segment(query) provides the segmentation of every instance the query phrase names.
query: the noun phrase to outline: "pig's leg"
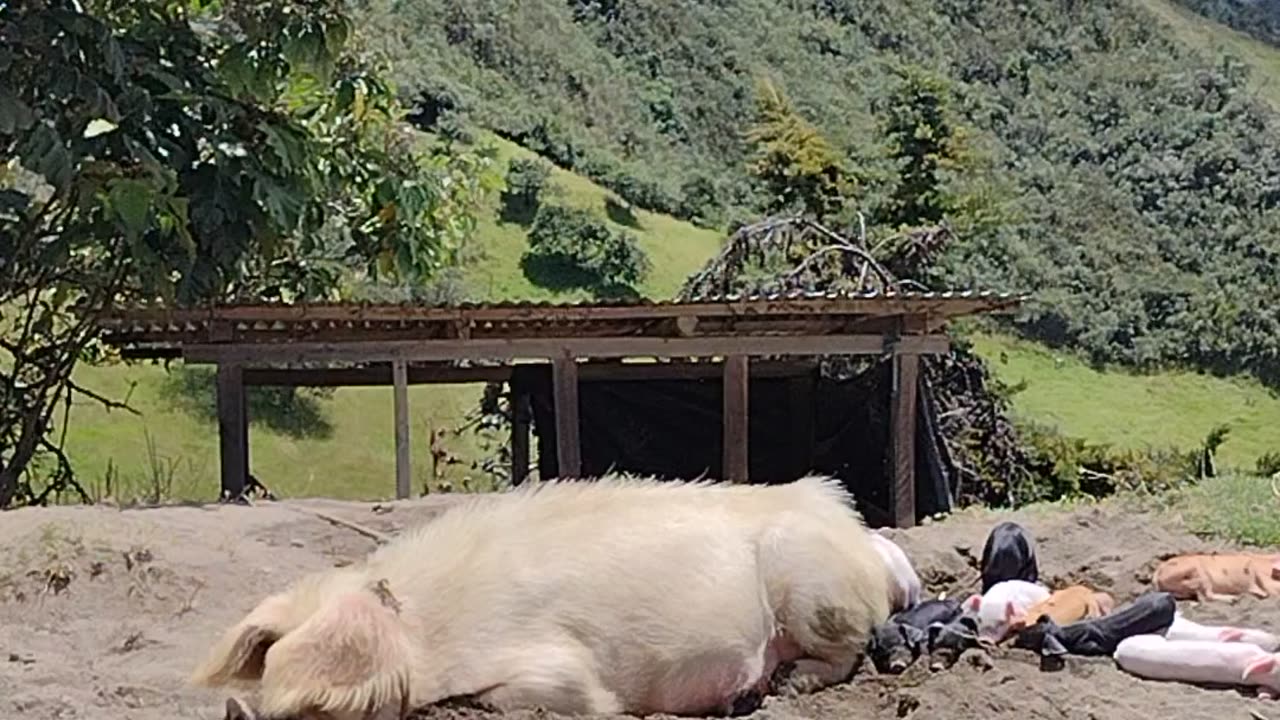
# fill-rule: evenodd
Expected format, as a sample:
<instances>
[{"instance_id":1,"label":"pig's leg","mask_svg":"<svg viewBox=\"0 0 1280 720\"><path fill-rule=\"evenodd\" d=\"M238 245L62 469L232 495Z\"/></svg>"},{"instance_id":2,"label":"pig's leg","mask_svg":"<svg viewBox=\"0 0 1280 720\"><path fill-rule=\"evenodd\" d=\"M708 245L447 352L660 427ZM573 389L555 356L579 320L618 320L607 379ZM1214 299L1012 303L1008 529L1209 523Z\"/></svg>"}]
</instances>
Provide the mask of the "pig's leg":
<instances>
[{"instance_id":1,"label":"pig's leg","mask_svg":"<svg viewBox=\"0 0 1280 720\"><path fill-rule=\"evenodd\" d=\"M845 681L862 661L871 626L888 616L888 597L881 585L878 592L868 590L866 581L877 572L875 550L868 546L866 558L851 557L848 548L840 547L827 536L802 522L772 527L761 539L760 563L768 587L783 590L784 605L775 608L786 639L799 649L785 683L797 692L807 692Z\"/></svg>"}]
</instances>

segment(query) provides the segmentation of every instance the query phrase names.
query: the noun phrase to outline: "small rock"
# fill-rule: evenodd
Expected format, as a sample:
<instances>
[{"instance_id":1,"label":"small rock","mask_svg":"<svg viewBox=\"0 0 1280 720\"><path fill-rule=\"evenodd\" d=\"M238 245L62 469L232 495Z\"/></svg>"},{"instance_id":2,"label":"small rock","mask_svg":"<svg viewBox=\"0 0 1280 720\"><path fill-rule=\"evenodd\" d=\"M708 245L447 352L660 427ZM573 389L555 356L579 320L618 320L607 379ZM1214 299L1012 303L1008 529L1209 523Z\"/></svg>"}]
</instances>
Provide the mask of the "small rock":
<instances>
[{"instance_id":1,"label":"small rock","mask_svg":"<svg viewBox=\"0 0 1280 720\"><path fill-rule=\"evenodd\" d=\"M289 543L292 547L301 548L305 547L305 543L301 540L296 538L290 540Z\"/></svg>"},{"instance_id":2,"label":"small rock","mask_svg":"<svg viewBox=\"0 0 1280 720\"><path fill-rule=\"evenodd\" d=\"M394 507L379 503L372 506L371 511L376 514L385 514L390 512L394 510Z\"/></svg>"}]
</instances>

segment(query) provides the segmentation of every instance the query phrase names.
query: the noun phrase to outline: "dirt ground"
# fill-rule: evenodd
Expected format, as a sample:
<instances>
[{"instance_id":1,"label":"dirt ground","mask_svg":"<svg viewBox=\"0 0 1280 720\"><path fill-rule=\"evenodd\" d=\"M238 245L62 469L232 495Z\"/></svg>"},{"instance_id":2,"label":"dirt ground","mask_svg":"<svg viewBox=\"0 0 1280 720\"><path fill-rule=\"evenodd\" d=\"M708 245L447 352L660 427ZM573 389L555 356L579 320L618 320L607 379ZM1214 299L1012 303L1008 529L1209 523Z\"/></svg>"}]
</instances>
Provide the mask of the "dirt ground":
<instances>
[{"instance_id":1,"label":"dirt ground","mask_svg":"<svg viewBox=\"0 0 1280 720\"><path fill-rule=\"evenodd\" d=\"M121 510L102 506L16 510L0 517L0 717L124 720L222 719L225 694L187 689L183 682L212 641L267 594L307 572L357 558L375 546L368 538L298 511L310 507L390 533L430 517L449 502L447 495L380 505L317 500L264 503L252 507L208 505ZM1143 681L1121 672L1109 658L1071 658L1060 672L1042 672L1031 652L1000 648L988 658L973 650L949 670L931 673L922 661L899 677L876 677L870 665L848 685L807 697L770 699L755 715L756 720L879 718L1058 718L1106 720L1280 718L1280 703L1256 699L1242 691ZM969 593L979 579L972 564L991 525L1008 516L1026 525L1036 536L1042 575L1047 582L1082 581L1110 591L1121 604L1148 587L1153 560L1160 554L1220 547L1187 534L1176 517L1107 504L1068 511L1033 509L1012 513L966 513L906 531L889 531L912 559L930 592ZM1192 620L1273 628L1280 624L1280 601L1245 598L1236 603L1183 604L1182 612ZM425 715L432 720L490 720L477 711L438 708Z\"/></svg>"}]
</instances>

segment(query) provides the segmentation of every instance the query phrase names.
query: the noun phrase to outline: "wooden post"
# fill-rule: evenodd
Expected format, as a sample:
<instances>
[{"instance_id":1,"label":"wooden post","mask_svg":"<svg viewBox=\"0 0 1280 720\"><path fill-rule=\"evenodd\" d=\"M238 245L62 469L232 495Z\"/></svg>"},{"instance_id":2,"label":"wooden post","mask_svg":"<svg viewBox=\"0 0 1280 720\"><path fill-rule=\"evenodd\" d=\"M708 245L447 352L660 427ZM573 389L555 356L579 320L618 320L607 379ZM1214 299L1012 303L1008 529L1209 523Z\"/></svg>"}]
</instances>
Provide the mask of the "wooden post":
<instances>
[{"instance_id":1,"label":"wooden post","mask_svg":"<svg viewBox=\"0 0 1280 720\"><path fill-rule=\"evenodd\" d=\"M891 479L890 510L894 516L894 526L902 528L915 526L916 517L915 476L915 452L917 383L919 355L894 353L892 357L891 412L891 453L893 470Z\"/></svg>"},{"instance_id":2,"label":"wooden post","mask_svg":"<svg viewBox=\"0 0 1280 720\"><path fill-rule=\"evenodd\" d=\"M748 393L749 381L748 358L742 354L725 357L723 371L723 411L722 420L723 442L722 460L724 477L732 482L743 483L748 481L749 454L748 441Z\"/></svg>"},{"instance_id":3,"label":"wooden post","mask_svg":"<svg viewBox=\"0 0 1280 720\"><path fill-rule=\"evenodd\" d=\"M513 417L511 441L511 485L519 485L528 477L530 463L530 398L525 392L513 393L512 401L512 413Z\"/></svg>"},{"instance_id":4,"label":"wooden post","mask_svg":"<svg viewBox=\"0 0 1280 720\"><path fill-rule=\"evenodd\" d=\"M245 490L249 467L248 415L242 367L237 364L219 364L216 373L216 398L219 432L221 501L237 501Z\"/></svg>"},{"instance_id":5,"label":"wooden post","mask_svg":"<svg viewBox=\"0 0 1280 720\"><path fill-rule=\"evenodd\" d=\"M411 489L411 465L409 423L407 388L407 366L404 361L398 360L392 362L394 397L395 449L396 457L396 499L406 499L410 497Z\"/></svg>"},{"instance_id":6,"label":"wooden post","mask_svg":"<svg viewBox=\"0 0 1280 720\"><path fill-rule=\"evenodd\" d=\"M581 471L579 410L578 389L578 366L573 357L566 355L554 358L552 363L556 425L558 478L576 478Z\"/></svg>"}]
</instances>

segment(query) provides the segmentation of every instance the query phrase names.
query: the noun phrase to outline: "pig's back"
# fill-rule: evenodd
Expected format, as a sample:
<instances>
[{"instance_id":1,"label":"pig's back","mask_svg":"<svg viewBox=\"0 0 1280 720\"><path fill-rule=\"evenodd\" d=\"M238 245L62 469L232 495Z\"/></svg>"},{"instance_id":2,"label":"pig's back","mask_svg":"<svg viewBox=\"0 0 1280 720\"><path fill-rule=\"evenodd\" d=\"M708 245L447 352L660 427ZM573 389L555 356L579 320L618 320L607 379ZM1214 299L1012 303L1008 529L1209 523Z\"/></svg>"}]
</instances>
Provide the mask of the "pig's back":
<instances>
[{"instance_id":1,"label":"pig's back","mask_svg":"<svg viewBox=\"0 0 1280 720\"><path fill-rule=\"evenodd\" d=\"M823 504L822 488L732 487L691 484L666 487L634 482L553 484L534 491L490 498L445 515L378 551L370 560L371 571L390 577L436 647L448 647L453 664L473 674L508 648L554 645L570 637L589 646L595 658L610 658L604 673L614 673L637 686L623 692L643 694L651 680L635 668L663 669L667 659L688 657L701 648L740 644L746 653L756 644L761 651L773 628L757 564L755 540L774 514L804 508L814 517L839 510Z\"/></svg>"}]
</instances>

